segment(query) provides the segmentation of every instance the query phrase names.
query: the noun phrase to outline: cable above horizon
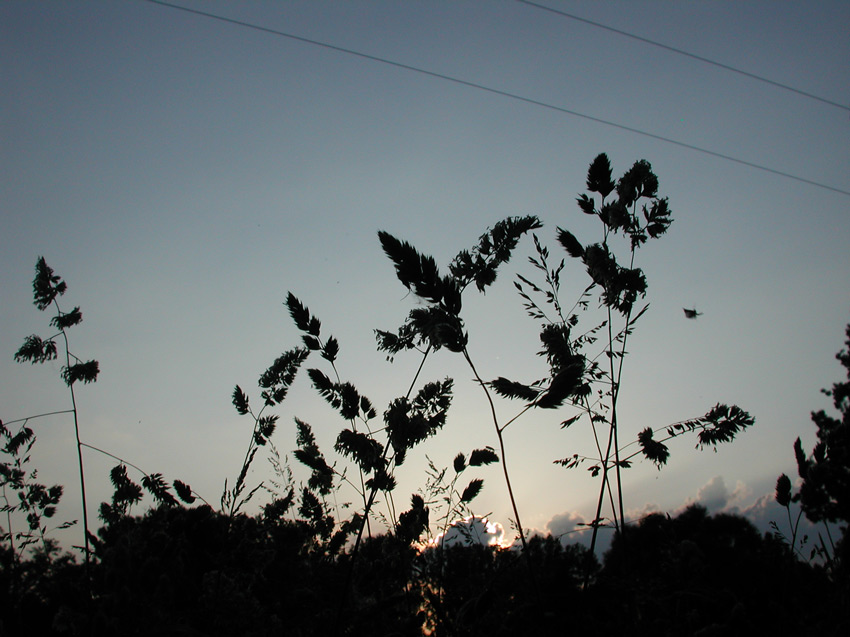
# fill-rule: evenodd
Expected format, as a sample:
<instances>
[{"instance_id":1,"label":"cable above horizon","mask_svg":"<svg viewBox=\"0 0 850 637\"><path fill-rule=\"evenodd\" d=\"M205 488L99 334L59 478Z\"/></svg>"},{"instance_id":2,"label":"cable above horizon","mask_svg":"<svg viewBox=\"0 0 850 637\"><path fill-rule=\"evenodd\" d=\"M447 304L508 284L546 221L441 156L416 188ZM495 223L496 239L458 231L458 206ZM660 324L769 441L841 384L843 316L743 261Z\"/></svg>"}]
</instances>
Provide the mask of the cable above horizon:
<instances>
[{"instance_id":1,"label":"cable above horizon","mask_svg":"<svg viewBox=\"0 0 850 637\"><path fill-rule=\"evenodd\" d=\"M514 0L518 3L546 11L636 40L683 56L739 74L744 76L806 97L850 112L850 106L839 103L834 101L756 74L668 45L622 30L597 22L529 0Z\"/></svg>"},{"instance_id":2,"label":"cable above horizon","mask_svg":"<svg viewBox=\"0 0 850 637\"><path fill-rule=\"evenodd\" d=\"M622 124L570 109L481 84L351 49L267 27L172 3L165 0L142 0L142 1L258 31L350 55L480 90L608 126L735 163L844 195L850 196L850 191L825 184L753 162Z\"/></svg>"}]
</instances>

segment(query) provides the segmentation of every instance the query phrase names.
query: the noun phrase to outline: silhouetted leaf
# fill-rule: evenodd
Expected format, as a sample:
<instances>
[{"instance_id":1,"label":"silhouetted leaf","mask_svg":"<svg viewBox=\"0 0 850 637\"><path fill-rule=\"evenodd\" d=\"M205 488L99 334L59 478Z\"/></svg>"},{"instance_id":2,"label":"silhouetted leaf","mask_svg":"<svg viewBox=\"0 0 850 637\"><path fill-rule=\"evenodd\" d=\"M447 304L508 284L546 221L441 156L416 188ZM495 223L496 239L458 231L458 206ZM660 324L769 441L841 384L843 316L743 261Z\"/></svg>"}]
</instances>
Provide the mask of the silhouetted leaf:
<instances>
[{"instance_id":1,"label":"silhouetted leaf","mask_svg":"<svg viewBox=\"0 0 850 637\"><path fill-rule=\"evenodd\" d=\"M306 423L296 418L297 432L297 437L296 441L300 448L293 452L297 459L313 471L307 485L312 489L317 489L322 496L330 493L333 487L333 470L327 463L316 443L311 427Z\"/></svg>"},{"instance_id":2,"label":"silhouetted leaf","mask_svg":"<svg viewBox=\"0 0 850 637\"><path fill-rule=\"evenodd\" d=\"M278 404L284 400L290 386L293 381L300 366L306 359L309 354L309 350L297 347L281 354L274 362L261 376L258 382L260 387L266 389L262 394L267 405Z\"/></svg>"},{"instance_id":3,"label":"silhouetted leaf","mask_svg":"<svg viewBox=\"0 0 850 637\"><path fill-rule=\"evenodd\" d=\"M79 381L86 383L95 382L99 373L99 365L97 361L92 360L84 363L78 363L62 369L62 376L67 385L70 386Z\"/></svg>"},{"instance_id":4,"label":"silhouetted leaf","mask_svg":"<svg viewBox=\"0 0 850 637\"><path fill-rule=\"evenodd\" d=\"M3 452L9 455L14 456L18 455L19 449L25 445L25 444L33 442L35 439L33 430L28 427L23 427L14 435L9 434L7 430L3 429L8 437L7 442L3 448ZM2 466L6 466L4 463Z\"/></svg>"},{"instance_id":5,"label":"silhouetted leaf","mask_svg":"<svg viewBox=\"0 0 850 637\"><path fill-rule=\"evenodd\" d=\"M584 249L580 242L576 238L573 234L558 227L558 240L570 256L576 258L582 257L584 253Z\"/></svg>"},{"instance_id":6,"label":"silhouetted leaf","mask_svg":"<svg viewBox=\"0 0 850 637\"><path fill-rule=\"evenodd\" d=\"M339 345L337 340L333 337L329 337L322 351L322 357L332 363L336 360L339 350Z\"/></svg>"},{"instance_id":7,"label":"silhouetted leaf","mask_svg":"<svg viewBox=\"0 0 850 637\"><path fill-rule=\"evenodd\" d=\"M804 451L803 451L801 439L798 437L795 441L793 448L798 469L798 475L802 478L806 478L808 474L808 468L809 464Z\"/></svg>"},{"instance_id":8,"label":"silhouetted leaf","mask_svg":"<svg viewBox=\"0 0 850 637\"><path fill-rule=\"evenodd\" d=\"M653 430L648 427L638 434L638 441L641 447L641 451L645 457L655 463L658 469L665 465L669 457L669 451L666 445L659 441L653 440Z\"/></svg>"},{"instance_id":9,"label":"silhouetted leaf","mask_svg":"<svg viewBox=\"0 0 850 637\"><path fill-rule=\"evenodd\" d=\"M301 495L301 503L299 507L299 514L305 518L312 528L316 530L320 536L326 539L330 537L334 524L333 518L326 514L321 502L312 492L304 488Z\"/></svg>"},{"instance_id":10,"label":"silhouetted leaf","mask_svg":"<svg viewBox=\"0 0 850 637\"><path fill-rule=\"evenodd\" d=\"M614 189L615 185L612 178L612 170L608 156L604 153L600 153L593 161L588 170L586 184L588 191L600 193L604 199Z\"/></svg>"},{"instance_id":11,"label":"silhouetted leaf","mask_svg":"<svg viewBox=\"0 0 850 637\"><path fill-rule=\"evenodd\" d=\"M177 506L179 503L170 492L169 488L162 475L157 473L144 476L142 480L142 484L153 496L158 503L165 506Z\"/></svg>"},{"instance_id":12,"label":"silhouetted leaf","mask_svg":"<svg viewBox=\"0 0 850 637\"><path fill-rule=\"evenodd\" d=\"M320 343L318 339L311 335L307 334L303 334L301 338L304 344L309 350L314 351L321 350L322 348Z\"/></svg>"},{"instance_id":13,"label":"silhouetted leaf","mask_svg":"<svg viewBox=\"0 0 850 637\"><path fill-rule=\"evenodd\" d=\"M652 171L651 164L645 160L638 160L633 165L623 176L618 182L616 187L618 196L623 204L630 207L639 197L653 197L657 196L658 184L658 180Z\"/></svg>"},{"instance_id":14,"label":"silhouetted leaf","mask_svg":"<svg viewBox=\"0 0 850 637\"><path fill-rule=\"evenodd\" d=\"M400 514L398 523L396 527L396 535L404 542L409 544L417 541L420 537L428 528L429 512L428 508L424 505L424 501L421 496L413 495L411 499L411 509Z\"/></svg>"},{"instance_id":15,"label":"silhouetted leaf","mask_svg":"<svg viewBox=\"0 0 850 637\"><path fill-rule=\"evenodd\" d=\"M412 349L416 346L418 333L410 323L406 323L399 328L397 333L379 330L375 330L378 351L384 351L388 353L388 360L392 360L393 355L401 351Z\"/></svg>"},{"instance_id":16,"label":"silhouetted leaf","mask_svg":"<svg viewBox=\"0 0 850 637\"><path fill-rule=\"evenodd\" d=\"M632 217L625 205L619 199L602 206L599 215L605 224L613 232L629 228L632 222Z\"/></svg>"},{"instance_id":17,"label":"silhouetted leaf","mask_svg":"<svg viewBox=\"0 0 850 637\"><path fill-rule=\"evenodd\" d=\"M500 377L488 383L494 390L497 394L510 399L520 399L532 401L539 395L540 390L518 382Z\"/></svg>"},{"instance_id":18,"label":"silhouetted leaf","mask_svg":"<svg viewBox=\"0 0 850 637\"><path fill-rule=\"evenodd\" d=\"M561 428L567 428L576 422L580 419L582 414L578 414L574 416L570 418L569 418L561 423Z\"/></svg>"},{"instance_id":19,"label":"silhouetted leaf","mask_svg":"<svg viewBox=\"0 0 850 637\"><path fill-rule=\"evenodd\" d=\"M783 473L777 479L775 491L775 499L780 506L787 507L790 505L792 495L791 488L791 482L787 475Z\"/></svg>"},{"instance_id":20,"label":"silhouetted leaf","mask_svg":"<svg viewBox=\"0 0 850 637\"><path fill-rule=\"evenodd\" d=\"M142 500L143 495L141 487L132 481L127 474L125 465L119 464L110 471L110 479L114 488L114 492L112 497L113 505L112 511L116 513L126 511L128 507Z\"/></svg>"},{"instance_id":21,"label":"silhouetted leaf","mask_svg":"<svg viewBox=\"0 0 850 637\"><path fill-rule=\"evenodd\" d=\"M36 335L31 335L25 338L24 343L16 353L14 357L17 362L22 363L23 362L40 363L57 358L57 347L55 342L51 340L44 341Z\"/></svg>"},{"instance_id":22,"label":"silhouetted leaf","mask_svg":"<svg viewBox=\"0 0 850 637\"><path fill-rule=\"evenodd\" d=\"M278 419L278 415L268 415L266 416L262 416L257 422L257 426L254 433L254 440L256 444L264 446L273 433L276 427L276 423Z\"/></svg>"},{"instance_id":23,"label":"silhouetted leaf","mask_svg":"<svg viewBox=\"0 0 850 637\"><path fill-rule=\"evenodd\" d=\"M383 449L380 443L363 433L344 428L339 434L334 448L342 454L352 458L367 474L376 471L383 466Z\"/></svg>"},{"instance_id":24,"label":"silhouetted leaf","mask_svg":"<svg viewBox=\"0 0 850 637\"><path fill-rule=\"evenodd\" d=\"M562 405L566 399L580 391L582 387L583 363L583 357L575 363L567 366L562 369L554 376L548 389L536 400L535 405L540 408L556 408Z\"/></svg>"},{"instance_id":25,"label":"silhouetted leaf","mask_svg":"<svg viewBox=\"0 0 850 637\"><path fill-rule=\"evenodd\" d=\"M447 411L452 401L453 380L448 378L442 381L430 382L422 387L412 401L404 397L393 400L384 413L387 434L396 456L396 464L402 464L407 450L436 433L446 423Z\"/></svg>"},{"instance_id":26,"label":"silhouetted leaf","mask_svg":"<svg viewBox=\"0 0 850 637\"><path fill-rule=\"evenodd\" d=\"M349 383L336 383L329 379L324 373L317 369L312 368L307 371L317 392L347 420L352 420L358 416L362 399L355 387Z\"/></svg>"},{"instance_id":27,"label":"silhouetted leaf","mask_svg":"<svg viewBox=\"0 0 850 637\"><path fill-rule=\"evenodd\" d=\"M60 276L53 274L53 270L47 265L44 257L39 257L36 266L36 275L33 281L34 303L39 310L45 310L53 301L57 295L63 295L67 288L66 284L62 281Z\"/></svg>"},{"instance_id":28,"label":"silhouetted leaf","mask_svg":"<svg viewBox=\"0 0 850 637\"><path fill-rule=\"evenodd\" d=\"M173 485L174 489L178 496L184 503L189 504L194 503L196 499L192 493L191 487L179 480L174 480Z\"/></svg>"},{"instance_id":29,"label":"silhouetted leaf","mask_svg":"<svg viewBox=\"0 0 850 637\"><path fill-rule=\"evenodd\" d=\"M76 307L68 313L60 313L51 319L50 323L58 329L63 330L78 324L82 321L82 315L79 307Z\"/></svg>"},{"instance_id":30,"label":"silhouetted leaf","mask_svg":"<svg viewBox=\"0 0 850 637\"><path fill-rule=\"evenodd\" d=\"M285 303L294 322L299 330L316 338L320 335L321 324L318 318L312 316L307 308L301 303L299 299L289 292Z\"/></svg>"},{"instance_id":31,"label":"silhouetted leaf","mask_svg":"<svg viewBox=\"0 0 850 637\"><path fill-rule=\"evenodd\" d=\"M387 492L394 490L396 486L396 482L395 478L383 469L379 469L372 478L366 481L366 486L371 490L377 490Z\"/></svg>"},{"instance_id":32,"label":"silhouetted leaf","mask_svg":"<svg viewBox=\"0 0 850 637\"><path fill-rule=\"evenodd\" d=\"M665 198L653 201L649 209L644 206L643 213L647 223L646 231L650 237L656 238L665 233L672 221L668 200Z\"/></svg>"},{"instance_id":33,"label":"silhouetted leaf","mask_svg":"<svg viewBox=\"0 0 850 637\"><path fill-rule=\"evenodd\" d=\"M440 277L436 263L432 257L419 254L409 243L398 240L387 232L379 231L378 236L383 249L387 256L393 261L398 278L403 285L420 297L434 303L439 303L443 297L444 280Z\"/></svg>"},{"instance_id":34,"label":"silhouetted leaf","mask_svg":"<svg viewBox=\"0 0 850 637\"><path fill-rule=\"evenodd\" d=\"M276 522L282 521L284 516L292 506L294 499L294 490L291 488L285 496L276 498L271 502L262 507L264 520Z\"/></svg>"},{"instance_id":35,"label":"silhouetted leaf","mask_svg":"<svg viewBox=\"0 0 850 637\"><path fill-rule=\"evenodd\" d=\"M497 455L492 447L484 447L486 448L472 450L469 460L469 466L481 466L490 464L499 461L499 456Z\"/></svg>"},{"instance_id":36,"label":"silhouetted leaf","mask_svg":"<svg viewBox=\"0 0 850 637\"><path fill-rule=\"evenodd\" d=\"M453 462L453 468L455 473L459 473L465 470L466 466L466 459L464 453L458 453Z\"/></svg>"},{"instance_id":37,"label":"silhouetted leaf","mask_svg":"<svg viewBox=\"0 0 850 637\"><path fill-rule=\"evenodd\" d=\"M370 420L376 417L376 412L371 402L368 398L364 396L360 396L360 411L363 418L367 420Z\"/></svg>"},{"instance_id":38,"label":"silhouetted leaf","mask_svg":"<svg viewBox=\"0 0 850 637\"><path fill-rule=\"evenodd\" d=\"M460 497L461 502L468 504L470 502L479 494L483 486L483 479L472 479L464 490Z\"/></svg>"},{"instance_id":39,"label":"silhouetted leaf","mask_svg":"<svg viewBox=\"0 0 850 637\"><path fill-rule=\"evenodd\" d=\"M435 350L445 347L454 352L461 352L465 348L468 338L463 329L463 321L458 317L438 307L429 307L427 308L416 308L411 311L408 319L410 324L423 341L428 343Z\"/></svg>"},{"instance_id":40,"label":"silhouetted leaf","mask_svg":"<svg viewBox=\"0 0 850 637\"><path fill-rule=\"evenodd\" d=\"M594 202L585 194L582 194L577 197L577 202L581 210L586 214L591 215L595 215L596 213Z\"/></svg>"},{"instance_id":41,"label":"silhouetted leaf","mask_svg":"<svg viewBox=\"0 0 850 637\"><path fill-rule=\"evenodd\" d=\"M704 428L698 433L699 446L715 446L720 443L732 441L737 433L750 426L754 423L754 419L745 411L734 405L730 407L719 403L702 418Z\"/></svg>"},{"instance_id":42,"label":"silhouetted leaf","mask_svg":"<svg viewBox=\"0 0 850 637\"><path fill-rule=\"evenodd\" d=\"M524 216L506 218L496 224L484 234L479 237L478 245L470 250L461 251L450 264L450 271L463 288L473 280L481 293L496 280L498 266L509 261L520 238L529 231L542 227L538 218L534 216Z\"/></svg>"},{"instance_id":43,"label":"silhouetted leaf","mask_svg":"<svg viewBox=\"0 0 850 637\"><path fill-rule=\"evenodd\" d=\"M232 395L232 402L237 411L241 415L246 415L249 411L249 401L248 397L241 389L238 384L236 385Z\"/></svg>"}]
</instances>

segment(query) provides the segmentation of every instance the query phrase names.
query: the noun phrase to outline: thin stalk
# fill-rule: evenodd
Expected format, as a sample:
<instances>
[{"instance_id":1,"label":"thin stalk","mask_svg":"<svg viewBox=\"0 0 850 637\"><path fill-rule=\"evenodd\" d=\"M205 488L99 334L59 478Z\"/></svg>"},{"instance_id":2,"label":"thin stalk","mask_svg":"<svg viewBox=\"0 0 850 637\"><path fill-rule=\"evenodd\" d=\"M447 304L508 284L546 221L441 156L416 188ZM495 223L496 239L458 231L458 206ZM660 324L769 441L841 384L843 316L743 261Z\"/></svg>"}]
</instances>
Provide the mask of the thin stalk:
<instances>
[{"instance_id":1,"label":"thin stalk","mask_svg":"<svg viewBox=\"0 0 850 637\"><path fill-rule=\"evenodd\" d=\"M91 552L89 538L89 528L87 508L86 486L84 468L82 448L83 444L81 440L77 408L73 383L69 383L69 388L71 397L75 436L76 440L81 490L81 494L84 534L84 545L87 579L89 578ZM70 369L71 364L70 360L69 343L67 335L64 329L61 332L65 345L66 369Z\"/></svg>"},{"instance_id":2,"label":"thin stalk","mask_svg":"<svg viewBox=\"0 0 850 637\"><path fill-rule=\"evenodd\" d=\"M256 416L253 412L249 410L250 415L255 418L254 428L239 475L231 493L233 498L230 505L229 517L233 517L237 508L237 501L238 493L243 482L243 470L247 475L246 466L250 461L251 453L255 446L255 434L257 430L260 418L267 405L264 404Z\"/></svg>"},{"instance_id":3,"label":"thin stalk","mask_svg":"<svg viewBox=\"0 0 850 637\"><path fill-rule=\"evenodd\" d=\"M609 335L609 358L612 381L612 403L611 416L615 462L615 471L617 486L620 522L625 520L623 502L620 454L618 437L617 404L622 376L622 370L625 356L632 309L631 304L627 313L623 333L623 339L616 376L614 376L613 338L611 322L611 311L608 307L609 319L608 327ZM634 260L634 248L632 248L629 268L633 268ZM625 532L623 527L620 532Z\"/></svg>"},{"instance_id":4,"label":"thin stalk","mask_svg":"<svg viewBox=\"0 0 850 637\"><path fill-rule=\"evenodd\" d=\"M524 552L527 548L527 543L518 510L507 466L503 434L498 422L498 418L496 414L495 407L489 392L486 387L486 383L482 380L473 363L466 348L463 348L463 354L465 359L469 365L477 381L484 391L488 401L501 453L501 462L509 497L523 548Z\"/></svg>"},{"instance_id":5,"label":"thin stalk","mask_svg":"<svg viewBox=\"0 0 850 637\"><path fill-rule=\"evenodd\" d=\"M797 553L796 543L796 539L797 535L798 527L803 511L801 509L797 517L797 523L793 525L791 518L790 507L786 505L786 511L790 528L792 532L791 546L793 551Z\"/></svg>"},{"instance_id":6,"label":"thin stalk","mask_svg":"<svg viewBox=\"0 0 850 637\"><path fill-rule=\"evenodd\" d=\"M5 425L8 425L20 422L26 422L33 419L54 415L69 413L73 412L72 408L67 410L62 410L44 413L36 415L9 421L3 421Z\"/></svg>"},{"instance_id":7,"label":"thin stalk","mask_svg":"<svg viewBox=\"0 0 850 637\"><path fill-rule=\"evenodd\" d=\"M98 447L85 443L81 443L82 446L117 460L123 464L131 467L142 474L144 476L148 478L149 474L136 465L116 455L106 451ZM202 496L193 490L192 494L205 504L211 508L214 508Z\"/></svg>"},{"instance_id":8,"label":"thin stalk","mask_svg":"<svg viewBox=\"0 0 850 637\"><path fill-rule=\"evenodd\" d=\"M365 479L362 467L358 466L358 470L361 486L359 490L365 508L367 504ZM330 364L335 376L338 386L342 383L341 378L334 362L330 360ZM356 417L350 419L351 426L353 431L357 433ZM366 521L366 525L370 538L372 534L370 522L367 517ZM321 347L324 348L325 344L324 345L321 340L319 342Z\"/></svg>"},{"instance_id":9,"label":"thin stalk","mask_svg":"<svg viewBox=\"0 0 850 637\"><path fill-rule=\"evenodd\" d=\"M609 431L609 436L605 454L602 460L602 478L596 512L593 521L593 528L589 552L592 555L595 549L598 532L599 523L606 487L609 493L609 497L613 499L613 497L608 476L609 461L613 442L613 436L614 430L613 425ZM617 513L612 500L612 513L615 523L615 528L619 529L619 524L617 520Z\"/></svg>"}]
</instances>

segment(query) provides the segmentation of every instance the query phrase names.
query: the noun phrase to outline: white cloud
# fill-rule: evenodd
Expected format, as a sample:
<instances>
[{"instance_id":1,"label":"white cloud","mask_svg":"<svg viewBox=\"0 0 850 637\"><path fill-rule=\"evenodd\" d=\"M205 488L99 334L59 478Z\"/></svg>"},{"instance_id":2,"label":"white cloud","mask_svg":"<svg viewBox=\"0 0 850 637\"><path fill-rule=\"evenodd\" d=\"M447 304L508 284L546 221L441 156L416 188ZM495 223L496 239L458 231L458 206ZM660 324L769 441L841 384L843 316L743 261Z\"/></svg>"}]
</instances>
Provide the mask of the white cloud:
<instances>
[{"instance_id":1,"label":"white cloud","mask_svg":"<svg viewBox=\"0 0 850 637\"><path fill-rule=\"evenodd\" d=\"M725 513L742 516L751 521L760 533L776 532L771 523L775 523L780 531L788 540L792 537L794 526L798 525L796 535L798 550L802 540L806 538L805 544L800 553L803 558L808 559L813 546L820 543L819 534L823 536L825 545L830 546L829 536L822 524L814 525L803 516L798 519L799 507L792 504L790 522L787 510L777 504L772 492L753 499L753 491L743 481L737 481L731 492L723 477L719 475L712 478L697 490L696 495L689 497L679 506L669 511L670 517L676 517L688 507L695 504L705 507L709 514ZM551 535L565 544L581 544L589 547L592 531L583 515L574 511L565 511L554 516L545 524L543 529L530 529L528 535ZM626 519L631 523L636 523L652 513L668 513L656 504L647 503L643 506L626 510ZM613 527L601 527L597 539L597 555L601 556L610 545L613 535ZM836 524L829 526L833 541L841 536Z\"/></svg>"},{"instance_id":2,"label":"white cloud","mask_svg":"<svg viewBox=\"0 0 850 637\"><path fill-rule=\"evenodd\" d=\"M477 544L485 546L505 546L505 535L503 526L497 522L491 522L485 518L472 516L453 523L445 533L439 535L433 540L432 545L437 546L469 546Z\"/></svg>"}]
</instances>

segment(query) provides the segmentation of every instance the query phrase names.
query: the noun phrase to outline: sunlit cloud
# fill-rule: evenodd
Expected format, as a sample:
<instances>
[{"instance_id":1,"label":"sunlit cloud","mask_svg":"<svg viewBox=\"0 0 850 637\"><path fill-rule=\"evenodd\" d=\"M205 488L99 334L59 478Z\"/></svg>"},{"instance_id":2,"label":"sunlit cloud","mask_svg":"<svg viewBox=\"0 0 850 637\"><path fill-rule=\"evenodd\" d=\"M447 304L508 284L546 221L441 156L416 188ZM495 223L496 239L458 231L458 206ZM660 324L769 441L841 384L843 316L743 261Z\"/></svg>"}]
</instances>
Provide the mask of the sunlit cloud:
<instances>
[{"instance_id":1,"label":"sunlit cloud","mask_svg":"<svg viewBox=\"0 0 850 637\"><path fill-rule=\"evenodd\" d=\"M511 540L506 540L504 528L500 523L490 521L486 518L481 518L474 516L469 516L452 524L445 532L436 536L428 545L436 547L469 546L477 545L507 548L512 544Z\"/></svg>"}]
</instances>

